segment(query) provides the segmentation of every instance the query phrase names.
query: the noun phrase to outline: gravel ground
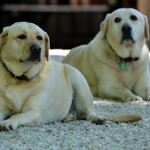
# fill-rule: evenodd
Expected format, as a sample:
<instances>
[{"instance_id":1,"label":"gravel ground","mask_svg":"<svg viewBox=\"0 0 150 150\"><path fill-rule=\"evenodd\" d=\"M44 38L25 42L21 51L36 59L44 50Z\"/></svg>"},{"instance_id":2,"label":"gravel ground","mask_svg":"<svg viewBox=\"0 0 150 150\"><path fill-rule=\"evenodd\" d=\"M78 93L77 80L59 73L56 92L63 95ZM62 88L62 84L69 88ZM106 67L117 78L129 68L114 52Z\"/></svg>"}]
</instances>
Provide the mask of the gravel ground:
<instances>
[{"instance_id":1,"label":"gravel ground","mask_svg":"<svg viewBox=\"0 0 150 150\"><path fill-rule=\"evenodd\" d=\"M150 102L141 102L135 101L137 102L120 103L109 100L94 98L94 107L97 114L106 113L121 114L129 113L138 114L142 116L144 119L136 123L120 123L118 124L106 121L104 125L96 125L91 123L87 121L73 121L69 123L55 122L37 127L21 127L14 131L0 131L0 149L3 150L49 150L93 150L149 150L150 148L150 115L149 117L150 111Z\"/></svg>"},{"instance_id":2,"label":"gravel ground","mask_svg":"<svg viewBox=\"0 0 150 150\"><path fill-rule=\"evenodd\" d=\"M150 102L140 101L136 101L124 103L114 102L116 101L102 99L98 98L94 98L94 105L95 111L99 116L101 113L124 114L129 113L141 115L144 119L136 123L120 123L118 124L106 121L104 125L96 125L91 123L87 121L73 121L69 123L55 122L37 127L21 127L14 131L0 131L0 150L150 150L150 107ZM56 57L60 60L62 57Z\"/></svg>"}]
</instances>

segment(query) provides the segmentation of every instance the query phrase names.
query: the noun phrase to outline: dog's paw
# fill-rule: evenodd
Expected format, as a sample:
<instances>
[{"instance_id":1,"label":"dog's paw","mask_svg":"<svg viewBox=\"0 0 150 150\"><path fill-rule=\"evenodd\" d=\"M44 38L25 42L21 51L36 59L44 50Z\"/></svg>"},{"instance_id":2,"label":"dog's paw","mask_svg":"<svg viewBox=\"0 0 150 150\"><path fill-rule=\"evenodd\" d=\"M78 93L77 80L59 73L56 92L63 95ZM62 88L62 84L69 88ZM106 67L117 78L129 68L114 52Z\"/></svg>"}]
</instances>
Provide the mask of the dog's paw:
<instances>
[{"instance_id":1,"label":"dog's paw","mask_svg":"<svg viewBox=\"0 0 150 150\"><path fill-rule=\"evenodd\" d=\"M65 123L71 122L71 121L75 120L75 115L71 114L70 114L62 121Z\"/></svg>"},{"instance_id":2,"label":"dog's paw","mask_svg":"<svg viewBox=\"0 0 150 150\"><path fill-rule=\"evenodd\" d=\"M15 122L12 122L8 120L7 120L0 122L0 131L7 131L12 130L16 130L18 126Z\"/></svg>"},{"instance_id":3,"label":"dog's paw","mask_svg":"<svg viewBox=\"0 0 150 150\"><path fill-rule=\"evenodd\" d=\"M98 116L94 115L89 117L85 120L88 120L92 123L94 123L98 125L100 125L104 124L106 120L104 116Z\"/></svg>"},{"instance_id":4,"label":"dog's paw","mask_svg":"<svg viewBox=\"0 0 150 150\"><path fill-rule=\"evenodd\" d=\"M139 96L131 96L133 97L129 97L125 100L128 101L143 101L143 99Z\"/></svg>"}]
</instances>

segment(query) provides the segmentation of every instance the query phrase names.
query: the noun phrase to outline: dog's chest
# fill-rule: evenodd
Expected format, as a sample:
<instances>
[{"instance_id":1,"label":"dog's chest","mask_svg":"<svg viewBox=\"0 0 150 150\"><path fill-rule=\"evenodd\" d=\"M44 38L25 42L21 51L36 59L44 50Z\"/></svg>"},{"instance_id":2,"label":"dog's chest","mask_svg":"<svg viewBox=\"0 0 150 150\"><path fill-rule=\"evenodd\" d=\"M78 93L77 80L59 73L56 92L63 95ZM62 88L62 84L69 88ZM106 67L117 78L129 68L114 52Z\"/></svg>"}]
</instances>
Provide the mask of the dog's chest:
<instances>
[{"instance_id":1,"label":"dog's chest","mask_svg":"<svg viewBox=\"0 0 150 150\"><path fill-rule=\"evenodd\" d=\"M132 89L132 88L137 80L141 73L142 72L138 69L131 66L127 66L125 70L121 70L121 80L125 83L123 83L127 88Z\"/></svg>"},{"instance_id":2,"label":"dog's chest","mask_svg":"<svg viewBox=\"0 0 150 150\"><path fill-rule=\"evenodd\" d=\"M10 86L5 87L3 92L4 96L6 102L7 100L7 105L10 105L7 107L11 109L11 112L12 110L15 114L16 113L20 112L24 103L28 96L26 91L28 90L23 88L25 87L23 87L14 85L10 85Z\"/></svg>"},{"instance_id":3,"label":"dog's chest","mask_svg":"<svg viewBox=\"0 0 150 150\"><path fill-rule=\"evenodd\" d=\"M12 102L13 107L14 108L12 108L14 112L19 112L21 109L25 98L22 90L18 88L8 87L5 92L6 92L6 96L10 102L11 104Z\"/></svg>"}]
</instances>

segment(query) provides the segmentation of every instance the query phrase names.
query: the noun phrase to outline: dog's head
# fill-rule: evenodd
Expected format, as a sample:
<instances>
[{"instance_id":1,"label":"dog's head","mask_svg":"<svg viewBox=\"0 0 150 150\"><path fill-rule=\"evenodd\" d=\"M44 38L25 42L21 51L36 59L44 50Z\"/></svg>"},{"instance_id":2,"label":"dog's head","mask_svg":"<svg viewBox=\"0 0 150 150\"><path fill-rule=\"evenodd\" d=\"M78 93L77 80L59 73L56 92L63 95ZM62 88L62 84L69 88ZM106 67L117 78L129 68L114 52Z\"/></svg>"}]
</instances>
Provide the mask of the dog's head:
<instances>
[{"instance_id":1,"label":"dog's head","mask_svg":"<svg viewBox=\"0 0 150 150\"><path fill-rule=\"evenodd\" d=\"M125 51L121 51L121 49L125 48L126 49L133 49L134 45L138 44L139 48L143 49L142 48L142 47L145 41L145 39L149 39L149 28L148 21L147 17L136 10L134 9L126 8L128 9L123 8L115 11L110 14L107 15L105 20L102 22L101 27L101 31L102 37L107 39L109 43L112 47L117 52L119 56L124 57L128 57L128 56L130 52Z\"/></svg>"},{"instance_id":2,"label":"dog's head","mask_svg":"<svg viewBox=\"0 0 150 150\"><path fill-rule=\"evenodd\" d=\"M0 52L1 58L7 66L11 71L12 72L17 75L21 75L24 70L24 72L26 71L34 65L39 64L43 62L47 59L48 62L49 53L48 55L49 49L49 38L46 32L44 32L41 28L36 25L32 23L22 22L17 22L10 26L3 29L3 31L0 36L1 40L1 50Z\"/></svg>"},{"instance_id":3,"label":"dog's head","mask_svg":"<svg viewBox=\"0 0 150 150\"><path fill-rule=\"evenodd\" d=\"M4 46L8 48L9 49L4 49L8 51L9 52L3 52L8 54L6 55L14 55L11 57L13 57L21 61L21 62L28 61L34 62L37 61L37 62L40 61L46 57L47 61L48 60L49 42L49 38L46 32L45 32L40 28L36 25L32 23L23 22L19 22L7 27L5 27L2 32L1 37L2 42L1 43L1 47Z\"/></svg>"}]
</instances>

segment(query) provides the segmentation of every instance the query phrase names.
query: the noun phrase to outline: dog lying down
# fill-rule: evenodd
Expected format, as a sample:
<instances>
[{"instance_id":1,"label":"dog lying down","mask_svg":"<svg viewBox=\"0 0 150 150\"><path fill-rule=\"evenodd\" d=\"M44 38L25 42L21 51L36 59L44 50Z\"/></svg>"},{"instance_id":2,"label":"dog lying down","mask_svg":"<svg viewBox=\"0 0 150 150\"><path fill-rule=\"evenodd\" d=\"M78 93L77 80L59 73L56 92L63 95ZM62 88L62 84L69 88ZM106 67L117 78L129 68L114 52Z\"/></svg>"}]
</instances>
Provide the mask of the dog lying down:
<instances>
[{"instance_id":1,"label":"dog lying down","mask_svg":"<svg viewBox=\"0 0 150 150\"><path fill-rule=\"evenodd\" d=\"M31 23L23 22L19 22L5 28L0 36L1 45L0 62L0 130L14 130L21 126L37 126L41 124L49 123L55 121L67 121L71 120L69 113L70 108L72 104L73 104L77 113L77 118L80 119L84 118L90 122L98 124L102 124L105 119L116 122L132 122L141 120L141 116L131 115L114 115L98 116L94 113L93 106L93 101L91 92L87 83L82 74L76 69L66 64L62 64L58 62L52 61L48 61L49 39L48 35L40 28L36 25Z\"/></svg>"},{"instance_id":2,"label":"dog lying down","mask_svg":"<svg viewBox=\"0 0 150 150\"><path fill-rule=\"evenodd\" d=\"M94 96L98 96L104 98L124 101L141 100L150 100L150 86L149 63L149 51L145 44L146 39L149 39L149 27L147 17L142 14L134 9L127 9L123 8L115 11L107 15L105 20L101 23L101 30L91 42L87 45L83 45L75 48L71 50L69 54L66 56L62 62L72 65L76 68L83 74L87 81Z\"/></svg>"}]
</instances>

